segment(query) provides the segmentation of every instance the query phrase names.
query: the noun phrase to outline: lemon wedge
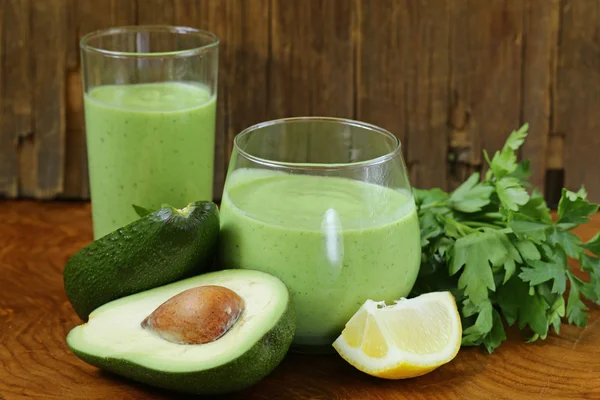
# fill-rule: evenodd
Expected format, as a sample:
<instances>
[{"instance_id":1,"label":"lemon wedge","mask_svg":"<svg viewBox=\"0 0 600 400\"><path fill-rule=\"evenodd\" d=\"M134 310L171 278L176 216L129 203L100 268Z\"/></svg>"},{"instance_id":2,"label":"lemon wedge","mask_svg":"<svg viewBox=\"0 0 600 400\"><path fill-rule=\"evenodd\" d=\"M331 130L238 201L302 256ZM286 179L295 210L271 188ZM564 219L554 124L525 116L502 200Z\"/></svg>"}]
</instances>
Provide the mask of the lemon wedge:
<instances>
[{"instance_id":1,"label":"lemon wedge","mask_svg":"<svg viewBox=\"0 0 600 400\"><path fill-rule=\"evenodd\" d=\"M433 292L410 299L402 299L388 306L383 302L367 300L348 322L333 346L344 359L359 370L377 377L391 379L411 378L425 374L452 360L461 348L462 327L455 300L450 292Z\"/></svg>"}]
</instances>

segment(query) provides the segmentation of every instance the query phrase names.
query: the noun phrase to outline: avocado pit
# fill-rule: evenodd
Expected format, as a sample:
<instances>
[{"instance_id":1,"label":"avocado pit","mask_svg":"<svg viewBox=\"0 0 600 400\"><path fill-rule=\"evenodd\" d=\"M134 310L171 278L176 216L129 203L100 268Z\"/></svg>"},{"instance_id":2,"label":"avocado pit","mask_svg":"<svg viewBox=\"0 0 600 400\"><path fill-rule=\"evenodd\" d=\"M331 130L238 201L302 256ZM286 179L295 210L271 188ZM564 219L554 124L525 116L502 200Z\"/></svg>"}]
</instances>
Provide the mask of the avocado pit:
<instances>
[{"instance_id":1,"label":"avocado pit","mask_svg":"<svg viewBox=\"0 0 600 400\"><path fill-rule=\"evenodd\" d=\"M207 285L186 290L172 297L162 304L142 321L141 327L151 331L167 341L179 344L203 344L215 341L225 334L237 322L244 310L244 301L237 293L223 286Z\"/></svg>"}]
</instances>

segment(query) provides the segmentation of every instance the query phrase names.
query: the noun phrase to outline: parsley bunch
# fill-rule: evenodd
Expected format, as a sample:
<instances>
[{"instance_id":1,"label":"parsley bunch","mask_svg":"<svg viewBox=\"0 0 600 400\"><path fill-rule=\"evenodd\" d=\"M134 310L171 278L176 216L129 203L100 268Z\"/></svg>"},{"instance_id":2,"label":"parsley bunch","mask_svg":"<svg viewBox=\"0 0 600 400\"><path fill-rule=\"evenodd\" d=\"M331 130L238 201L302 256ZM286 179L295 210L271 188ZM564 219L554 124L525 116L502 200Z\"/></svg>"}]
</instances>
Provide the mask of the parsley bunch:
<instances>
[{"instance_id":1,"label":"parsley bunch","mask_svg":"<svg viewBox=\"0 0 600 400\"><path fill-rule=\"evenodd\" d=\"M472 175L451 194L438 189L414 190L421 229L422 265L413 294L444 290L450 290L456 298L463 324L463 345L471 346L483 344L490 353L506 338L503 321L529 333L531 341L546 338L551 326L559 333L561 318L565 316L570 324L586 326L588 315L581 296L600 304L600 232L585 244L569 230L588 222L591 215L598 211L598 205L587 201L585 189L574 192L563 189L558 208L558 219L554 223L540 191L534 190L529 194L526 180L530 175L528 161L517 162L516 152L526 138L528 126L524 125L521 129L512 132L501 151L496 152L492 159L484 152L489 169L482 181L478 172ZM568 265L568 257L579 260L582 269L590 274L586 282L573 274ZM566 301L563 296L567 287L567 280L570 284L570 292Z\"/></svg>"}]
</instances>

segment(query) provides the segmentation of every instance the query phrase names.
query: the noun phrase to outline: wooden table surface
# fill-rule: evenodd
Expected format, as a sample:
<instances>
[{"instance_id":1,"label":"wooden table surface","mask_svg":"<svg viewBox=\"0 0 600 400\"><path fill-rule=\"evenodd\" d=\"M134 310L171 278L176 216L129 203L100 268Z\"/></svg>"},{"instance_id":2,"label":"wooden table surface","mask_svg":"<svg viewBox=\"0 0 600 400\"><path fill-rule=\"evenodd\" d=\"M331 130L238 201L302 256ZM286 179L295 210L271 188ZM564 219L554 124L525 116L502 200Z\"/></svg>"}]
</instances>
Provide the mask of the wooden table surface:
<instances>
[{"instance_id":1,"label":"wooden table surface","mask_svg":"<svg viewBox=\"0 0 600 400\"><path fill-rule=\"evenodd\" d=\"M80 322L68 302L63 290L62 269L69 256L91 241L90 205L86 203L53 203L0 201L0 399L7 400L26 398L43 399L166 399L183 397L128 381L85 364L70 353L65 343L66 333ZM337 356L310 356L290 355L271 375L255 386L243 392L223 397L227 399L362 399L600 399L600 308L590 304L591 315L587 329L563 325L560 336L551 334L547 340L525 345L517 332L509 332L509 339L492 356L477 348L466 348L449 364L425 376L406 381L388 381L370 377L354 369ZM585 240L600 230L600 214L587 227L576 232Z\"/></svg>"}]
</instances>

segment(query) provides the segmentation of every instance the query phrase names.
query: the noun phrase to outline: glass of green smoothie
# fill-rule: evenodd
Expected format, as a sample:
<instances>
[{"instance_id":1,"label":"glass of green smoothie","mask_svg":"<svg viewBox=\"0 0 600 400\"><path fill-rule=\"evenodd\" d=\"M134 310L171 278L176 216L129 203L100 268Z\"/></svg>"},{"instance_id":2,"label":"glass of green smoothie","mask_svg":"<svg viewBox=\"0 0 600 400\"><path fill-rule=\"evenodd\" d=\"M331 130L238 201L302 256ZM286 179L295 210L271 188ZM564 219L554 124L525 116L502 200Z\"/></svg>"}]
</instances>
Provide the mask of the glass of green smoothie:
<instances>
[{"instance_id":1,"label":"glass of green smoothie","mask_svg":"<svg viewBox=\"0 0 600 400\"><path fill-rule=\"evenodd\" d=\"M416 279L420 263L420 235L417 213L398 139L386 130L366 123L345 119L318 117L299 117L266 122L250 127L236 136L221 206L221 235L220 255L224 267L262 270L278 277L288 285L294 300L297 316L297 330L294 342L294 350L314 353L329 352L333 341L341 332L345 324L367 299L393 301L408 295Z\"/></svg>"},{"instance_id":2,"label":"glass of green smoothie","mask_svg":"<svg viewBox=\"0 0 600 400\"><path fill-rule=\"evenodd\" d=\"M153 210L165 204L182 208L191 201L212 200L218 58L218 38L212 33L190 28L166 26L131 26L92 32L82 38L80 44L81 51L87 147L94 231L96 239L133 221L138 217L133 205Z\"/></svg>"}]
</instances>

